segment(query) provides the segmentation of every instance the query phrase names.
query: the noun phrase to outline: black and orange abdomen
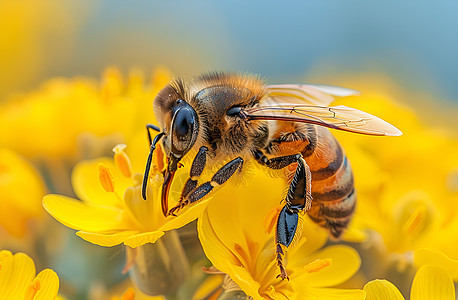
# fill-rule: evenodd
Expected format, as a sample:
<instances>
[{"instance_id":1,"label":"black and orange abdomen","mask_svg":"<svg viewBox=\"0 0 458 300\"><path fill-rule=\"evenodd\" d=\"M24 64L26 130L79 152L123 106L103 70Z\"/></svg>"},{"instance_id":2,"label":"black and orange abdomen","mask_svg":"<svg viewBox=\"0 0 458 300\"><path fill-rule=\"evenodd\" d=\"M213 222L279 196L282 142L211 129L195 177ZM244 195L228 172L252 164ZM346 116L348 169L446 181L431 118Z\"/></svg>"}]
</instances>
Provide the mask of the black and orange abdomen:
<instances>
[{"instance_id":1,"label":"black and orange abdomen","mask_svg":"<svg viewBox=\"0 0 458 300\"><path fill-rule=\"evenodd\" d=\"M309 217L315 222L329 231L332 237L339 238L345 228L346 228L352 217L356 206L356 194L354 188L354 183L353 176L350 164L345 155L343 149L331 133L325 128L316 126L315 135L309 131L309 140L313 142L302 153L311 171L312 183L312 195L313 199L311 208L308 212Z\"/></svg>"}]
</instances>

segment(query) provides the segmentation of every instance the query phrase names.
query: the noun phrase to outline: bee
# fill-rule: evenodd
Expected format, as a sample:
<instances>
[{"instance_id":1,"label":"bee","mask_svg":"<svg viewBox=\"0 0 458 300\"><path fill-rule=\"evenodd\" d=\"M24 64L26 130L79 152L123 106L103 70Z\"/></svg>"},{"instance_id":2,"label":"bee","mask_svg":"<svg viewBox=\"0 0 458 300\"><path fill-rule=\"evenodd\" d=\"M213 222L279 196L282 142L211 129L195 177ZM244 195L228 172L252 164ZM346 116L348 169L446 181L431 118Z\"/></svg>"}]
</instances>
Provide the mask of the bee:
<instances>
[{"instance_id":1,"label":"bee","mask_svg":"<svg viewBox=\"0 0 458 300\"><path fill-rule=\"evenodd\" d=\"M357 91L334 86L293 84L265 85L257 76L226 73L209 73L201 76L188 83L181 79L174 80L159 92L153 103L154 112L159 126L146 125L151 146L143 179L142 196L146 201L146 190L153 153L160 140L168 162L165 170L161 196L162 210L165 216L174 215L185 206L198 201L207 195L216 187L222 185L242 170L244 163L251 160L268 169L282 170L289 186L282 201L284 205L277 217L275 238L277 263L281 279L289 279L282 261L288 248L299 234L299 214L306 211L311 220L327 230L333 239L339 238L354 214L356 199L352 170L341 146L327 128L378 136L397 136L403 134L397 128L379 118L359 110L343 106L329 106L335 96L345 96L356 95ZM168 210L168 194L174 175L182 160L190 150L196 153L191 165L189 177L184 185L177 205ZM222 161L227 162L216 171L209 181L198 185L198 180L205 169L209 168ZM152 140L150 129L160 131Z\"/></svg>"}]
</instances>

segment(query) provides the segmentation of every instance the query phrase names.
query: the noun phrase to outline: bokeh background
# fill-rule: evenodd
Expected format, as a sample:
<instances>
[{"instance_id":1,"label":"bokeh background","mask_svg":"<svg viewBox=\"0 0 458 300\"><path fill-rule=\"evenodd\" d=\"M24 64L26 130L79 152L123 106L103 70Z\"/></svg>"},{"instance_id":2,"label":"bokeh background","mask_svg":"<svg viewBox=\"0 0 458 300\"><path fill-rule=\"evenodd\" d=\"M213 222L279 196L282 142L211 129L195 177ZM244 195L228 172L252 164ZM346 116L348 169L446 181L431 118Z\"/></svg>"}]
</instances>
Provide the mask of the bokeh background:
<instances>
[{"instance_id":1,"label":"bokeh background","mask_svg":"<svg viewBox=\"0 0 458 300\"><path fill-rule=\"evenodd\" d=\"M35 87L46 78L58 76L98 76L105 67L115 65L124 70L137 66L148 69L158 65L167 65L175 75L194 75L211 70L240 70L260 74L272 82L301 82L305 79L325 78L347 73L383 73L410 90L427 90L442 98L455 99L458 92L456 82L458 75L458 36L455 31L458 26L458 4L454 1L441 1L433 3L429 1L385 1L373 3L365 1L290 1L280 4L276 1L143 1L126 2L121 0L89 1L73 1L43 0L34 2L23 0L16 1L2 0L0 10L2 23L1 40L1 95Z\"/></svg>"},{"instance_id":2,"label":"bokeh background","mask_svg":"<svg viewBox=\"0 0 458 300\"><path fill-rule=\"evenodd\" d=\"M338 1L212 1L208 0L182 1L139 0L135 1L111 0L92 1L26 0L0 0L0 105L38 90L49 80L57 77L98 79L107 67L116 66L124 75L134 68L142 70L149 76L158 67L165 67L175 76L191 77L207 71L222 70L242 71L261 75L268 83L297 83L308 82L341 85L363 91L386 91L401 104L412 107L423 122L446 129L448 133L456 137L458 125L458 1L364 1L360 0ZM85 244L72 235L56 243L64 244L65 251L61 251L52 259L43 259L53 246L48 243L34 243L32 256L38 259L38 268L53 266L64 280L63 290L74 299L103 294L107 286L113 286L126 277L105 273L119 274L123 264L122 248L107 249ZM28 243L7 237L2 244L20 250ZM73 195L68 185L60 189L47 185L46 191ZM88 290L86 286L101 278L101 283ZM72 278L72 287L65 286L65 278ZM98 270L90 269L94 264L99 266ZM89 256L91 261L80 262ZM0 140L0 146L9 146ZM31 154L24 149L23 156ZM68 162L67 167L71 168L73 162ZM2 129L13 132L15 128Z\"/></svg>"}]
</instances>

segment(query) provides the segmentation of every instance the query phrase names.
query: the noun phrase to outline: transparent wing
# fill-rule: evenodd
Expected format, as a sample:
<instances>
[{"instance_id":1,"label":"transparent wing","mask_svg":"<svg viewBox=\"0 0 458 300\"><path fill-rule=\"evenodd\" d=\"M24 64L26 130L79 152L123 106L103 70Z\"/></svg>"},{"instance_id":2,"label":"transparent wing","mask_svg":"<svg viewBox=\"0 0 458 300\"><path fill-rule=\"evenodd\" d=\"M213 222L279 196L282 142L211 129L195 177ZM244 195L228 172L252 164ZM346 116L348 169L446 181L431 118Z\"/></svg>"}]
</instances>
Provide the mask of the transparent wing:
<instances>
[{"instance_id":1,"label":"transparent wing","mask_svg":"<svg viewBox=\"0 0 458 300\"><path fill-rule=\"evenodd\" d=\"M344 106L337 106L333 107L309 105L279 104L278 105L257 107L245 110L244 112L249 120L266 120L289 121L314 124L340 130L363 134L383 136L397 136L402 135L401 131L387 122L377 117L362 111L352 108Z\"/></svg>"},{"instance_id":2,"label":"transparent wing","mask_svg":"<svg viewBox=\"0 0 458 300\"><path fill-rule=\"evenodd\" d=\"M278 85L268 85L269 95L271 99L278 103L294 103L307 102L311 104L327 106L335 100L333 96L344 97L360 94L358 91L341 87L326 85L304 84L280 84Z\"/></svg>"}]
</instances>

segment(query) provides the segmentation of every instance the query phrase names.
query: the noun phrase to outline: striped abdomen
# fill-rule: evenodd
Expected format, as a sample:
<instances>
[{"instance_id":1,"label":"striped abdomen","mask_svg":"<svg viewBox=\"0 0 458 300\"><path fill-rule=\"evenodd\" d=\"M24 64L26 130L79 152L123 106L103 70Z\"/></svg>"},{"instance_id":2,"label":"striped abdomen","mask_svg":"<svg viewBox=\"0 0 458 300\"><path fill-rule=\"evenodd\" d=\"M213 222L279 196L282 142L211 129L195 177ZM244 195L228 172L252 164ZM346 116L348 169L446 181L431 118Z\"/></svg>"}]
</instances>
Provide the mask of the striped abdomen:
<instances>
[{"instance_id":1,"label":"striped abdomen","mask_svg":"<svg viewBox=\"0 0 458 300\"><path fill-rule=\"evenodd\" d=\"M347 226L350 221L355 209L356 203L356 194L354 188L353 176L350 164L345 155L340 145L330 132L326 128L320 127L315 127L316 139L312 131L312 136L309 136L311 142L302 153L307 163L310 168L312 180L312 195L313 199L311 209L307 212L310 218L321 226L329 230L330 234L335 238L339 238L343 231Z\"/></svg>"}]
</instances>

